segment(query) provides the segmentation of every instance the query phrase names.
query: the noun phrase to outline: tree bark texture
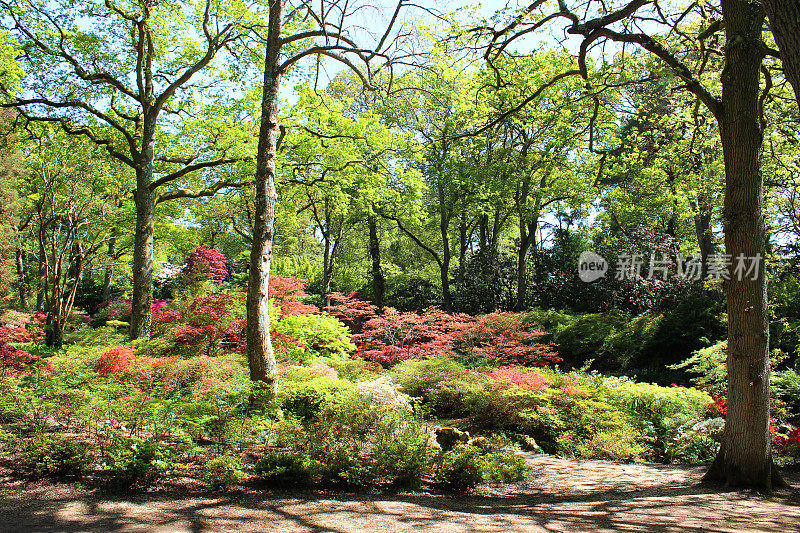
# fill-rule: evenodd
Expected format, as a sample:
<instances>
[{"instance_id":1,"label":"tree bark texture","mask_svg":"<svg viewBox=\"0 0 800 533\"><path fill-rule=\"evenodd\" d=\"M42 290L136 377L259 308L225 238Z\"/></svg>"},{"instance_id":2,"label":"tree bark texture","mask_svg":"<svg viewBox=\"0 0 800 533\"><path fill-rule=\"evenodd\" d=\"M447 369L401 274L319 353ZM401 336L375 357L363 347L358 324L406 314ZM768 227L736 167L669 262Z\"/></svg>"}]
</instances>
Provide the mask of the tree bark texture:
<instances>
[{"instance_id":1,"label":"tree bark texture","mask_svg":"<svg viewBox=\"0 0 800 533\"><path fill-rule=\"evenodd\" d=\"M270 5L268 34L265 57L264 80L255 183L255 215L250 262L247 301L247 351L251 380L267 383L273 392L277 392L277 366L271 342L268 309L269 294L268 285L273 243L275 210L277 195L275 183L278 124L279 89L281 75L279 62L281 23L283 0L274 0Z\"/></svg>"},{"instance_id":2,"label":"tree bark texture","mask_svg":"<svg viewBox=\"0 0 800 533\"><path fill-rule=\"evenodd\" d=\"M764 0L763 5L769 20L771 30L779 49L784 73L794 90L799 105L800 103L800 0Z\"/></svg>"},{"instance_id":3,"label":"tree bark texture","mask_svg":"<svg viewBox=\"0 0 800 533\"><path fill-rule=\"evenodd\" d=\"M377 222L375 214L369 216L368 220L369 230L369 248L372 261L372 267L371 278L372 276L374 302L377 308L378 314L383 312L385 289L385 279L381 267L380 244L378 233Z\"/></svg>"},{"instance_id":4,"label":"tree bark texture","mask_svg":"<svg viewBox=\"0 0 800 533\"><path fill-rule=\"evenodd\" d=\"M722 6L726 29L725 64L722 75L723 106L720 126L726 178L724 210L726 254L730 255L735 266L738 257L764 257L765 229L763 211L763 181L760 165L762 142L758 107L760 70L762 59L761 33L764 15L760 4L739 0L722 0ZM770 490L780 480L773 477L769 427L769 338L766 281L763 258L755 275L739 276L731 268L731 279L725 282L729 328L727 357L728 379L728 403L727 420L720 453L706 476L706 480L720 480L731 486L750 486Z\"/></svg>"},{"instance_id":5,"label":"tree bark texture","mask_svg":"<svg viewBox=\"0 0 800 533\"><path fill-rule=\"evenodd\" d=\"M20 306L23 310L28 308L28 303L27 282L25 276L25 260L26 258L24 249L19 241L16 248L16 259L15 263L16 265L18 290L19 294Z\"/></svg>"},{"instance_id":6,"label":"tree bark texture","mask_svg":"<svg viewBox=\"0 0 800 533\"><path fill-rule=\"evenodd\" d=\"M538 225L538 213L529 220L520 219L520 240L517 261L517 292L516 311L522 311L526 309L526 305L528 281L527 270L529 250L535 244L536 232Z\"/></svg>"},{"instance_id":7,"label":"tree bark texture","mask_svg":"<svg viewBox=\"0 0 800 533\"><path fill-rule=\"evenodd\" d=\"M135 194L137 219L133 253L133 288L131 312L130 335L131 340L148 336L150 332L153 283L153 259L155 203L155 194L150 188L153 176L154 140L154 124L149 142L143 144L145 148L142 153L142 160L136 171L137 186Z\"/></svg>"},{"instance_id":8,"label":"tree bark texture","mask_svg":"<svg viewBox=\"0 0 800 533\"><path fill-rule=\"evenodd\" d=\"M112 236L109 240L108 244L107 253L109 263L105 268L102 295L102 306L109 302L111 294L111 286L113 278L114 267L113 262L116 256L116 237Z\"/></svg>"}]
</instances>

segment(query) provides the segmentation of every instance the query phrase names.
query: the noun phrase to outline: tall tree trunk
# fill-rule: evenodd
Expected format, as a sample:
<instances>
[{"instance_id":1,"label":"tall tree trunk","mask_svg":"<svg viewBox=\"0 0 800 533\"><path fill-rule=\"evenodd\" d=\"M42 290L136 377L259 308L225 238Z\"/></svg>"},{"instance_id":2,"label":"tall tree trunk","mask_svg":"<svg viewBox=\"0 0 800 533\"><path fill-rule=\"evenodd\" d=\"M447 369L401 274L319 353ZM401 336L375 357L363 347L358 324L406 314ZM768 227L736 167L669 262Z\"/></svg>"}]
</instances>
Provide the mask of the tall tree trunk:
<instances>
[{"instance_id":1,"label":"tall tree trunk","mask_svg":"<svg viewBox=\"0 0 800 533\"><path fill-rule=\"evenodd\" d=\"M153 246L155 207L155 194L149 189L152 182L153 146L152 140L142 155L143 162L136 171L137 183L135 194L137 219L133 255L133 289L131 309L130 340L149 336L151 321L151 310L153 286Z\"/></svg>"},{"instance_id":2,"label":"tall tree trunk","mask_svg":"<svg viewBox=\"0 0 800 533\"><path fill-rule=\"evenodd\" d=\"M107 254L109 263L106 265L105 270L102 293L102 306L106 305L109 301L111 296L111 285L113 278L114 266L113 261L115 260L116 248L116 236L111 236L108 243Z\"/></svg>"},{"instance_id":3,"label":"tall tree trunk","mask_svg":"<svg viewBox=\"0 0 800 533\"><path fill-rule=\"evenodd\" d=\"M468 228L467 223L466 214L463 210L460 214L459 223L459 262L457 274L457 285L462 287L465 281L466 253L468 246L467 238L468 236Z\"/></svg>"},{"instance_id":4,"label":"tall tree trunk","mask_svg":"<svg viewBox=\"0 0 800 533\"><path fill-rule=\"evenodd\" d=\"M16 261L17 281L20 303L20 307L24 310L28 308L28 304L27 283L25 277L25 272L24 268L25 262L25 252L19 240L18 239L16 249Z\"/></svg>"},{"instance_id":5,"label":"tall tree trunk","mask_svg":"<svg viewBox=\"0 0 800 533\"><path fill-rule=\"evenodd\" d=\"M344 220L340 220L335 236L331 234L331 229L333 222L333 216L331 216L328 204L326 198L325 215L325 231L322 232L324 243L323 270L323 278L322 291L325 301L325 307L329 309L330 305L331 284L335 268L335 262L340 248L343 230L345 224Z\"/></svg>"},{"instance_id":6,"label":"tall tree trunk","mask_svg":"<svg viewBox=\"0 0 800 533\"><path fill-rule=\"evenodd\" d=\"M485 213L479 216L479 248L481 252L485 251L488 245L488 214Z\"/></svg>"},{"instance_id":7,"label":"tall tree trunk","mask_svg":"<svg viewBox=\"0 0 800 533\"><path fill-rule=\"evenodd\" d=\"M759 160L762 143L758 109L759 75L762 59L761 37L764 15L760 4L743 0L722 0L727 42L722 80L723 106L720 126L726 176L724 217L726 253L731 255L735 265L738 257L764 257L765 231L763 213L763 182ZM720 480L731 486L753 486L768 490L782 482L773 465L770 446L769 421L770 404L768 347L769 341L766 283L764 261L760 259L755 279L749 276L738 277L732 268L731 279L725 283L728 317L728 404L727 419L721 450L706 476L707 480Z\"/></svg>"},{"instance_id":8,"label":"tall tree trunk","mask_svg":"<svg viewBox=\"0 0 800 533\"><path fill-rule=\"evenodd\" d=\"M779 49L784 73L794 90L799 105L800 103L800 0L764 0L763 5L769 19L771 30Z\"/></svg>"},{"instance_id":9,"label":"tall tree trunk","mask_svg":"<svg viewBox=\"0 0 800 533\"><path fill-rule=\"evenodd\" d=\"M517 261L517 292L516 311L524 311L526 307L527 291L527 260L530 248L535 241L535 234L538 224L538 214L529 221L524 221L524 217L520 217L520 242Z\"/></svg>"},{"instance_id":10,"label":"tall tree trunk","mask_svg":"<svg viewBox=\"0 0 800 533\"><path fill-rule=\"evenodd\" d=\"M54 315L49 311L45 324L45 345L48 347L57 348L61 348L63 344L63 330L60 324L61 323L61 319L60 315Z\"/></svg>"},{"instance_id":11,"label":"tall tree trunk","mask_svg":"<svg viewBox=\"0 0 800 533\"><path fill-rule=\"evenodd\" d=\"M325 301L325 307L329 309L330 305L330 300L329 296L332 273L332 260L330 237L328 233L323 233L324 246L323 255L323 277L321 290Z\"/></svg>"},{"instance_id":12,"label":"tall tree trunk","mask_svg":"<svg viewBox=\"0 0 800 533\"><path fill-rule=\"evenodd\" d=\"M711 223L712 215L712 209L708 192L702 191L698 193L696 208L696 212L694 216L695 233L697 240L701 258L701 275L702 279L706 278L708 271L708 264L709 256L714 252Z\"/></svg>"},{"instance_id":13,"label":"tall tree trunk","mask_svg":"<svg viewBox=\"0 0 800 533\"><path fill-rule=\"evenodd\" d=\"M452 256L450 248L449 234L450 218L443 213L440 220L440 232L443 244L442 259L440 266L440 278L442 286L443 308L446 312L452 311L452 297L450 289L450 282L449 273L451 260Z\"/></svg>"},{"instance_id":14,"label":"tall tree trunk","mask_svg":"<svg viewBox=\"0 0 800 533\"><path fill-rule=\"evenodd\" d=\"M678 223L678 213L679 209L678 202L678 196L675 184L676 177L673 171L669 170L667 175L667 179L669 186L670 193L672 197L671 209L670 216L667 222L665 233L673 239L676 239Z\"/></svg>"},{"instance_id":15,"label":"tall tree trunk","mask_svg":"<svg viewBox=\"0 0 800 533\"><path fill-rule=\"evenodd\" d=\"M369 232L369 249L372 262L372 270L371 274L372 278L374 302L377 308L377 313L383 313L383 305L385 293L385 280L381 266L380 245L377 228L377 220L375 214L370 214L368 218Z\"/></svg>"},{"instance_id":16,"label":"tall tree trunk","mask_svg":"<svg viewBox=\"0 0 800 533\"><path fill-rule=\"evenodd\" d=\"M45 304L46 280L47 268L44 257L44 249L43 245L40 245L40 250L38 260L38 268L37 270L39 279L38 280L36 311L39 312L43 312Z\"/></svg>"},{"instance_id":17,"label":"tall tree trunk","mask_svg":"<svg viewBox=\"0 0 800 533\"><path fill-rule=\"evenodd\" d=\"M63 252L60 256L53 247L51 261L52 269L48 272L50 279L43 280L46 286L52 282L52 286L48 296L48 290L45 291L45 297L47 313L45 325L45 346L58 348L62 347L63 331L61 327L63 309L61 305L64 287L62 283L63 265Z\"/></svg>"},{"instance_id":18,"label":"tall tree trunk","mask_svg":"<svg viewBox=\"0 0 800 533\"><path fill-rule=\"evenodd\" d=\"M275 0L270 4L268 32L265 59L262 101L255 182L255 217L250 262L247 301L247 351L251 380L267 383L274 394L277 390L277 366L270 337L270 327L268 311L268 284L273 245L275 210L277 195L275 186L278 122L279 88L281 76L279 66L280 40L283 0Z\"/></svg>"}]
</instances>

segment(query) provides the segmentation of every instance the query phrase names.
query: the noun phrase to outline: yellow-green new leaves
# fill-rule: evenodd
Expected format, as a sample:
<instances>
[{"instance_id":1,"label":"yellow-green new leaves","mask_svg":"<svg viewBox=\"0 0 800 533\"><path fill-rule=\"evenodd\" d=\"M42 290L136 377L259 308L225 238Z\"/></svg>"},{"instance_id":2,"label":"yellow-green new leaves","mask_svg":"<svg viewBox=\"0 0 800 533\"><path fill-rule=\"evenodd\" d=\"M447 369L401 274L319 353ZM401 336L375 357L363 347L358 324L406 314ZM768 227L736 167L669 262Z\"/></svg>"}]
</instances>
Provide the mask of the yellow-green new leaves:
<instances>
[{"instance_id":1,"label":"yellow-green new leaves","mask_svg":"<svg viewBox=\"0 0 800 533\"><path fill-rule=\"evenodd\" d=\"M0 86L3 90L0 94L0 102L9 100L16 93L19 88L19 82L23 75L23 72L16 60L17 55L21 52L16 42L9 38L8 34L4 31L0 30Z\"/></svg>"}]
</instances>

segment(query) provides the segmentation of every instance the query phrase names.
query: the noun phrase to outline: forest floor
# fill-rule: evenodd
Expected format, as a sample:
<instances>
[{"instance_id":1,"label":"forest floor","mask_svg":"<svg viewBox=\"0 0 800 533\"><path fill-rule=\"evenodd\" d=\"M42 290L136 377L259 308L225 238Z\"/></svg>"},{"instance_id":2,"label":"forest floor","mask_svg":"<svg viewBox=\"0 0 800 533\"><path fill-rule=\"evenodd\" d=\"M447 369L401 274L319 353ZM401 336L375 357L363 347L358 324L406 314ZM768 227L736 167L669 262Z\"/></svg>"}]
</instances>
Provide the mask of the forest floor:
<instances>
[{"instance_id":1,"label":"forest floor","mask_svg":"<svg viewBox=\"0 0 800 533\"><path fill-rule=\"evenodd\" d=\"M512 485L485 486L471 495L413 494L356 494L244 489L227 492L207 492L187 486L161 487L147 493L112 493L69 484L22 481L0 475L0 532L146 531L151 532L396 532L653 532L800 532L800 476L796 471L785 475L795 488L766 497L751 491L727 491L698 485L704 468L653 464L624 464L593 460L568 460L550 456L525 454L533 473L528 481Z\"/></svg>"}]
</instances>

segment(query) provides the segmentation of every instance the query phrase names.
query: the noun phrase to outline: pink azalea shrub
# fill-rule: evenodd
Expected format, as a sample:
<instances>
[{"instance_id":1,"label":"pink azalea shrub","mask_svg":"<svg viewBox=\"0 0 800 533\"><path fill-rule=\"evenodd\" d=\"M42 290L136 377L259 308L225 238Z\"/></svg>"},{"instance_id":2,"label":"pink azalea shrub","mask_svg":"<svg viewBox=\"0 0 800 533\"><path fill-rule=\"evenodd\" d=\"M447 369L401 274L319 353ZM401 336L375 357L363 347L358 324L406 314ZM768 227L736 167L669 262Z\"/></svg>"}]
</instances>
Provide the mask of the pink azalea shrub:
<instances>
[{"instance_id":1,"label":"pink azalea shrub","mask_svg":"<svg viewBox=\"0 0 800 533\"><path fill-rule=\"evenodd\" d=\"M540 391L547 388L549 381L538 373L533 371L525 371L515 367L502 367L485 374L490 380L501 381L507 381L521 388L534 391Z\"/></svg>"},{"instance_id":2,"label":"pink azalea shrub","mask_svg":"<svg viewBox=\"0 0 800 533\"><path fill-rule=\"evenodd\" d=\"M47 317L47 313L37 312L33 314L14 311L7 313L3 316L3 322L0 326L0 338L4 338L11 342L24 343L43 341L44 335L43 327Z\"/></svg>"}]
</instances>

